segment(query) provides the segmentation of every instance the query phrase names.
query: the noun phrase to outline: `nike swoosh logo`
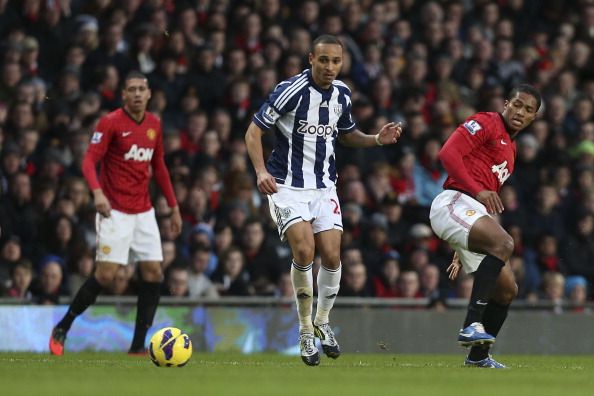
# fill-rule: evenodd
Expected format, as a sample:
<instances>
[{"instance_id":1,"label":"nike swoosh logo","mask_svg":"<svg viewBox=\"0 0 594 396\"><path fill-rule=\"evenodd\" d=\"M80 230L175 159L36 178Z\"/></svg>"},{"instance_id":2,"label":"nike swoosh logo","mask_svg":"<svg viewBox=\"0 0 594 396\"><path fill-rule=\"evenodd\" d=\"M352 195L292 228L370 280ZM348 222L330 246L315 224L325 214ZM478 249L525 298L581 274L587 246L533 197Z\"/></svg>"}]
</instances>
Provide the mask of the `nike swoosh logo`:
<instances>
[{"instance_id":1,"label":"nike swoosh logo","mask_svg":"<svg viewBox=\"0 0 594 396\"><path fill-rule=\"evenodd\" d=\"M501 143L503 145L507 145L507 144L502 138Z\"/></svg>"},{"instance_id":2,"label":"nike swoosh logo","mask_svg":"<svg viewBox=\"0 0 594 396\"><path fill-rule=\"evenodd\" d=\"M473 336L474 334L474 332L470 334L465 334L463 333L459 335L463 337L468 337L466 338Z\"/></svg>"},{"instance_id":3,"label":"nike swoosh logo","mask_svg":"<svg viewBox=\"0 0 594 396\"><path fill-rule=\"evenodd\" d=\"M124 137L126 137L132 133L131 131L129 132L123 132L122 135Z\"/></svg>"},{"instance_id":4,"label":"nike swoosh logo","mask_svg":"<svg viewBox=\"0 0 594 396\"><path fill-rule=\"evenodd\" d=\"M337 294L335 293L330 295L329 295L324 298L328 299L333 299L337 297Z\"/></svg>"},{"instance_id":5,"label":"nike swoosh logo","mask_svg":"<svg viewBox=\"0 0 594 396\"><path fill-rule=\"evenodd\" d=\"M487 302L483 302L485 301L478 300L476 303L476 304L481 305L486 305L489 303Z\"/></svg>"}]
</instances>

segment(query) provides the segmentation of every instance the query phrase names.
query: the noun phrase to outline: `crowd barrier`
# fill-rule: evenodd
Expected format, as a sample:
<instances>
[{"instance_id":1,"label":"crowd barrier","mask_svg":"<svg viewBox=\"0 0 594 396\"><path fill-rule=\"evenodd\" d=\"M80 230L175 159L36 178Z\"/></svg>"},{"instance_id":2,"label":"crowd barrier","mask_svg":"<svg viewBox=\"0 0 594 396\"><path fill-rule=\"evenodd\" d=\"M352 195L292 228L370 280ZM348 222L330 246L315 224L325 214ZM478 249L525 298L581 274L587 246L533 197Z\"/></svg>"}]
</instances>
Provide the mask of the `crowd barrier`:
<instances>
[{"instance_id":1,"label":"crowd barrier","mask_svg":"<svg viewBox=\"0 0 594 396\"><path fill-rule=\"evenodd\" d=\"M297 341L298 331L296 312L291 299L257 298L229 298L214 300L196 300L163 298L148 337L160 327L173 326L181 328L191 336L195 350L214 352L240 352L244 353L273 352L298 355ZM332 324L344 353L429 353L458 354L463 352L456 342L457 333L464 318L466 301L448 300L445 310L427 309L428 300L339 298L331 315ZM517 354L594 354L594 322L592 317L593 305L577 308L568 305L536 304L518 301L513 304L507 321L494 346L494 353ZM68 335L67 351L124 351L128 349L132 336L136 310L136 297L100 297L98 302L77 319ZM19 305L13 300L0 300L0 351L25 351L45 353L51 329L66 311L68 300L57 306Z\"/></svg>"}]
</instances>

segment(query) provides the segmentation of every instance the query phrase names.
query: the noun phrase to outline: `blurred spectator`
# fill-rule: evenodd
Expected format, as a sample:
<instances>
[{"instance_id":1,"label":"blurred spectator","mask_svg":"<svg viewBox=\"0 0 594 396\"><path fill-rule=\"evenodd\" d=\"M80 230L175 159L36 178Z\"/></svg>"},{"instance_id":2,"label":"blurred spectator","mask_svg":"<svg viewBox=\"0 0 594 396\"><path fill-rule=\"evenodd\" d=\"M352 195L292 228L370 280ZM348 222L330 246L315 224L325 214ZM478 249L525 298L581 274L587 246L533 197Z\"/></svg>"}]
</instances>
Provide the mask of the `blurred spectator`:
<instances>
[{"instance_id":1,"label":"blurred spectator","mask_svg":"<svg viewBox=\"0 0 594 396\"><path fill-rule=\"evenodd\" d=\"M19 237L22 243L23 253L28 257L36 243L37 233L37 219L32 201L32 189L30 176L23 172L18 172L13 175L10 182L9 194L2 197L3 215L3 232L7 235L15 235Z\"/></svg>"},{"instance_id":2,"label":"blurred spectator","mask_svg":"<svg viewBox=\"0 0 594 396\"><path fill-rule=\"evenodd\" d=\"M163 119L166 158L185 223L180 239L163 232L163 243L182 257L190 251L192 237L204 238L204 233L191 234L193 227L204 222L215 232L211 248L217 255L235 244L242 244L244 226L252 216L262 222L265 236L277 233L268 215L267 201L255 191L255 178L244 146L244 124L277 82L300 73L308 64L311 39L322 33L338 35L345 46L339 78L352 90L352 113L358 124L372 131L387 121L404 122L407 128L396 148L379 147L364 151L337 146L335 161L344 222L343 245L364 250L370 278L381 273L379 261L386 251L397 249L408 266L411 252L410 225L427 222L425 198L441 190L440 165L433 157L458 123L477 111L500 111L504 94L518 81L533 84L543 93L544 107L526 135L518 137L515 172L500 192L505 208L499 219L514 238L517 263L523 259L525 296L530 296L541 287L536 253L541 234L554 234L559 248L559 268L567 274L585 276L593 293L591 231L578 231L587 225L586 212L594 213L594 81L592 77L592 5L583 1L536 7L534 1L506 2L346 2L337 6L311 0L292 8L277 0L256 2L202 2L196 7L176 2L131 2L124 8L107 1L64 3L38 0L0 7L0 221L2 244L17 236L22 243L22 258L36 263L50 244L62 257L79 257L78 246L57 243L56 218L68 216L73 236L91 247L95 244L94 213L87 186L80 183L82 158L99 117L119 105L122 74L133 68L148 73L152 88L150 110ZM287 244L265 242L267 250L276 252L276 275L262 294L272 294L278 289L279 275L287 269L283 256ZM452 255L444 245L434 245L429 237L429 261L441 267ZM366 228L375 214L387 218L386 226L376 227L371 238ZM170 221L157 200L156 209L163 230ZM554 30L535 26L542 21L553 21ZM274 135L265 136L265 150L270 150ZM74 275L77 265L69 261L70 275ZM413 242L426 246L426 237ZM165 267L175 259L167 257Z\"/></svg>"},{"instance_id":3,"label":"blurred spectator","mask_svg":"<svg viewBox=\"0 0 594 396\"><path fill-rule=\"evenodd\" d=\"M434 198L442 191L442 186L446 179L447 175L438 158L438 154L441 147L438 139L432 138L426 140L423 145L421 153L419 155L419 161L414 165L413 174L416 200L420 206L428 210ZM425 219L428 215L428 211L425 214Z\"/></svg>"},{"instance_id":4,"label":"blurred spectator","mask_svg":"<svg viewBox=\"0 0 594 396\"><path fill-rule=\"evenodd\" d=\"M163 240L162 243L163 258L162 265L163 272L166 272L176 259L177 257L177 248L175 243L172 241Z\"/></svg>"},{"instance_id":5,"label":"blurred spectator","mask_svg":"<svg viewBox=\"0 0 594 396\"><path fill-rule=\"evenodd\" d=\"M218 296L217 290L210 279L205 273L209 263L212 253L210 249L206 246L200 244L195 246L190 256L189 277L189 295L192 297L206 297L213 298Z\"/></svg>"},{"instance_id":6,"label":"blurred spectator","mask_svg":"<svg viewBox=\"0 0 594 396\"><path fill-rule=\"evenodd\" d=\"M455 297L467 300L470 299L471 294L473 285L473 278L471 274L462 273L458 275L456 280Z\"/></svg>"},{"instance_id":7,"label":"blurred spectator","mask_svg":"<svg viewBox=\"0 0 594 396\"><path fill-rule=\"evenodd\" d=\"M32 264L27 260L20 260L15 263L11 270L10 277L10 284L5 294L6 296L20 300L23 302L28 302L32 301L32 294L30 290L30 286L33 278L33 273Z\"/></svg>"},{"instance_id":8,"label":"blurred spectator","mask_svg":"<svg viewBox=\"0 0 594 396\"><path fill-rule=\"evenodd\" d=\"M366 248L362 250L365 264L370 275L376 275L381 273L382 263L385 254L392 249L388 243L388 234L387 236L388 226L387 219L383 214L375 213L371 218L368 225L366 227L366 238L363 239Z\"/></svg>"},{"instance_id":9,"label":"blurred spectator","mask_svg":"<svg viewBox=\"0 0 594 396\"><path fill-rule=\"evenodd\" d=\"M414 271L403 271L400 275L398 281L398 290L397 297L406 298L418 298L422 297L420 286L420 282L418 273Z\"/></svg>"},{"instance_id":10,"label":"blurred spectator","mask_svg":"<svg viewBox=\"0 0 594 396\"><path fill-rule=\"evenodd\" d=\"M589 284L588 288L591 293L594 288L594 214L587 212L582 212L578 218L578 220L571 233L565 237L560 253L565 270L568 275L580 275L586 278Z\"/></svg>"},{"instance_id":11,"label":"blurred spectator","mask_svg":"<svg viewBox=\"0 0 594 396\"><path fill-rule=\"evenodd\" d=\"M420 287L422 295L427 298L431 301L436 301L441 299L441 295L439 287L440 285L440 273L439 269L436 265L432 264L427 264L420 272Z\"/></svg>"},{"instance_id":12,"label":"blurred spectator","mask_svg":"<svg viewBox=\"0 0 594 396\"><path fill-rule=\"evenodd\" d=\"M584 304L586 303L588 292L587 282L585 278L581 276L570 276L566 278L565 287L565 295L571 305L571 310L574 312L585 312Z\"/></svg>"},{"instance_id":13,"label":"blurred spectator","mask_svg":"<svg viewBox=\"0 0 594 396\"><path fill-rule=\"evenodd\" d=\"M291 280L289 272L284 272L280 275L275 294L275 296L283 298L294 298L294 289Z\"/></svg>"},{"instance_id":14,"label":"blurred spectator","mask_svg":"<svg viewBox=\"0 0 594 396\"><path fill-rule=\"evenodd\" d=\"M356 262L344 267L344 271L343 284L340 289L339 295L345 297L371 297L374 295L368 282L367 271L365 265L361 262Z\"/></svg>"},{"instance_id":15,"label":"blurred spectator","mask_svg":"<svg viewBox=\"0 0 594 396\"><path fill-rule=\"evenodd\" d=\"M241 250L236 247L230 247L227 251L223 252L221 259L221 265L219 271L213 275L213 281L219 294L226 296L245 296L254 294L253 288L249 282L249 276L245 269L245 259Z\"/></svg>"},{"instance_id":16,"label":"blurred spectator","mask_svg":"<svg viewBox=\"0 0 594 396\"><path fill-rule=\"evenodd\" d=\"M4 287L7 286L10 279L10 274L15 265L22 259L22 255L21 242L19 236L10 236L5 241L0 251L0 287ZM2 232L6 232L4 228Z\"/></svg>"},{"instance_id":17,"label":"blurred spectator","mask_svg":"<svg viewBox=\"0 0 594 396\"><path fill-rule=\"evenodd\" d=\"M373 288L375 297L396 297L398 292L397 284L400 273L400 254L396 251L391 251L385 254L382 264L381 272L373 277Z\"/></svg>"},{"instance_id":18,"label":"blurred spectator","mask_svg":"<svg viewBox=\"0 0 594 396\"><path fill-rule=\"evenodd\" d=\"M62 259L56 256L49 255L42 258L39 265L39 276L32 287L32 291L34 296L34 300L37 304L48 305L55 305L59 303L59 298L67 294L63 287L64 275L64 263Z\"/></svg>"},{"instance_id":19,"label":"blurred spectator","mask_svg":"<svg viewBox=\"0 0 594 396\"><path fill-rule=\"evenodd\" d=\"M167 273L166 280L165 279L166 289L164 295L175 297L185 297L190 296L189 289L189 272L187 268L183 266L179 265L175 265L170 267ZM213 297L214 295L207 296L204 297Z\"/></svg>"},{"instance_id":20,"label":"blurred spectator","mask_svg":"<svg viewBox=\"0 0 594 396\"><path fill-rule=\"evenodd\" d=\"M553 309L555 313L561 313L563 308L562 307L564 299L565 285L565 278L562 274L555 272L546 272L543 276L543 282L542 286L543 292L542 298L553 303Z\"/></svg>"},{"instance_id":21,"label":"blurred spectator","mask_svg":"<svg viewBox=\"0 0 594 396\"><path fill-rule=\"evenodd\" d=\"M538 238L537 247L537 263L542 273L549 271L554 272L564 272L564 269L561 267L560 258L558 254L558 242L554 235L544 233Z\"/></svg>"},{"instance_id":22,"label":"blurred spectator","mask_svg":"<svg viewBox=\"0 0 594 396\"><path fill-rule=\"evenodd\" d=\"M556 189L551 184L542 184L537 188L536 203L537 204L528 209L527 221L524 228L524 232L526 243L533 245L537 243L539 234L550 233L557 239L562 238L565 233L565 224L561 213L559 210L559 197Z\"/></svg>"},{"instance_id":23,"label":"blurred spectator","mask_svg":"<svg viewBox=\"0 0 594 396\"><path fill-rule=\"evenodd\" d=\"M76 293L84 283L91 275L93 271L94 267L94 257L91 251L85 251L81 256L77 258L73 264L74 268L70 273L68 280L68 288L72 293Z\"/></svg>"},{"instance_id":24,"label":"blurred spectator","mask_svg":"<svg viewBox=\"0 0 594 396\"><path fill-rule=\"evenodd\" d=\"M251 219L244 224L242 239L242 251L245 256L245 269L249 275L250 282L254 288L254 292L258 295L269 295L273 294L281 272L285 271L290 264L288 260L281 260L276 250L271 248L266 244L263 226L261 220Z\"/></svg>"}]
</instances>

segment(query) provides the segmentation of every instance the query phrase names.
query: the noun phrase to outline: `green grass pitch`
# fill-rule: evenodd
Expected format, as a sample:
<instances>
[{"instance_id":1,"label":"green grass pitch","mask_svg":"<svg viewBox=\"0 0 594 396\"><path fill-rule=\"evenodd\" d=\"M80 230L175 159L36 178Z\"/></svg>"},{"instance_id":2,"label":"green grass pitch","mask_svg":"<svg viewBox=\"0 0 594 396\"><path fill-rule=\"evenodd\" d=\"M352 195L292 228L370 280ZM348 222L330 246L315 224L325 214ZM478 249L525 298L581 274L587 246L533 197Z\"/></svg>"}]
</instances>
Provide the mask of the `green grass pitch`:
<instances>
[{"instance_id":1,"label":"green grass pitch","mask_svg":"<svg viewBox=\"0 0 594 396\"><path fill-rule=\"evenodd\" d=\"M297 356L262 354L247 355L224 353L196 353L185 368L157 368L147 358L130 357L123 353L71 353L59 358L47 355L23 353L0 353L0 382L3 395L100 395L105 396L164 395L171 396L194 395L309 395L415 395L460 396L466 395L497 396L528 395L554 395L573 396L594 394L594 356L497 356L511 368L507 370L466 368L462 366L463 352L459 356L451 355L345 354L335 361L324 357L319 367L306 367Z\"/></svg>"}]
</instances>

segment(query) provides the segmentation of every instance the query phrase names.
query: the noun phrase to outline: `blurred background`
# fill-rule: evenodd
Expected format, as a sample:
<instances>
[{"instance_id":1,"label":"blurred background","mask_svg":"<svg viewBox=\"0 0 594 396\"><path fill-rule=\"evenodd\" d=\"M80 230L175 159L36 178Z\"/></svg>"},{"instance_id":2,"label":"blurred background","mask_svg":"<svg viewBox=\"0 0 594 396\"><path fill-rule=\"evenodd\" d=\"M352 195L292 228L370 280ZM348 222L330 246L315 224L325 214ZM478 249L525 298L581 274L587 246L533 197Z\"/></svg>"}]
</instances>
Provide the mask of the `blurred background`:
<instances>
[{"instance_id":1,"label":"blurred background","mask_svg":"<svg viewBox=\"0 0 594 396\"><path fill-rule=\"evenodd\" d=\"M162 118L166 159L184 220L183 234L174 239L168 232L168 207L155 187L154 202L161 230L166 277L162 292L176 301L254 296L286 300L293 295L289 276L290 250L280 242L265 200L257 191L243 136L253 114L277 83L306 69L311 40L322 33L338 35L344 44L342 79L352 90L353 114L361 131L374 135L389 120L404 123L404 137L394 146L361 150L337 147L338 189L343 211L343 282L339 296L412 300L415 309L445 310L469 296L473 278L463 275L453 284L444 273L453 252L432 234L427 213L446 176L436 156L446 138L465 118L478 111L502 111L505 96L514 84L526 81L540 89L545 100L536 122L519 136L516 169L501 191L506 210L498 219L516 240L512 264L520 289L519 304L562 312L590 312L594 285L594 1L580 0L325 1L137 0L0 0L0 295L4 303L56 304L67 301L93 271L95 241L93 201L81 172L81 161L98 118L121 105L120 85L128 70L139 70L147 75L152 91L150 111ZM134 296L137 277L134 265L122 268L108 295ZM274 135L265 137L266 156L272 148Z\"/></svg>"}]
</instances>

